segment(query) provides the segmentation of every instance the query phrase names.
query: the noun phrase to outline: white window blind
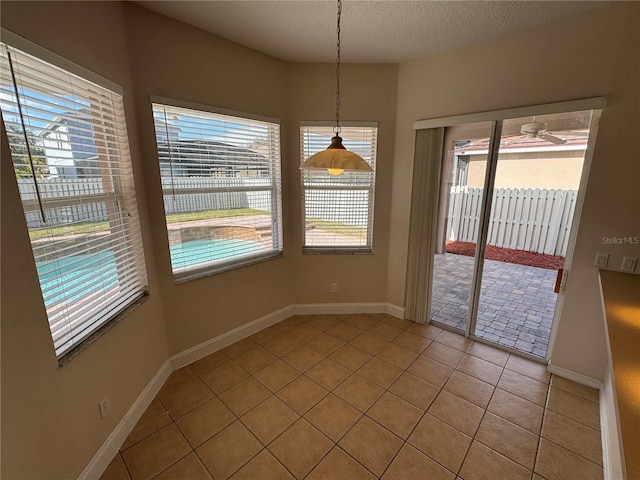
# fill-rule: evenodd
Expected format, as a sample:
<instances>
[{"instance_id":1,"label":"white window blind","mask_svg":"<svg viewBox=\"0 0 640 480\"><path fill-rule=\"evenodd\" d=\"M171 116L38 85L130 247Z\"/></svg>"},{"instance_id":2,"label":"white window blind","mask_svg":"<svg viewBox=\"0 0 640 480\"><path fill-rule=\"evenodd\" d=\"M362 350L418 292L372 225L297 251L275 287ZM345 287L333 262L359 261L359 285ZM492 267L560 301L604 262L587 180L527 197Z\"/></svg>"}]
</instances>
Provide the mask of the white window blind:
<instances>
[{"instance_id":1,"label":"white window blind","mask_svg":"<svg viewBox=\"0 0 640 480\"><path fill-rule=\"evenodd\" d=\"M301 170L304 223L304 236L303 251L309 253L340 253L367 253L372 251L373 222L377 137L377 126L373 124L361 124L357 126L343 126L340 135L346 148L358 154L372 166L373 172L346 172L336 177L323 170ZM322 150L326 149L334 135L332 126L302 125L300 130L301 164L310 156Z\"/></svg>"},{"instance_id":2,"label":"white window blind","mask_svg":"<svg viewBox=\"0 0 640 480\"><path fill-rule=\"evenodd\" d=\"M0 47L0 103L14 166L56 354L59 358L68 353L146 294L146 276L122 98L116 93L3 43Z\"/></svg>"},{"instance_id":3,"label":"white window blind","mask_svg":"<svg viewBox=\"0 0 640 480\"><path fill-rule=\"evenodd\" d=\"M275 122L207 111L207 107L189 108L155 102L152 104L172 267L176 281L186 280L280 256L282 251L281 190L279 124Z\"/></svg>"}]
</instances>

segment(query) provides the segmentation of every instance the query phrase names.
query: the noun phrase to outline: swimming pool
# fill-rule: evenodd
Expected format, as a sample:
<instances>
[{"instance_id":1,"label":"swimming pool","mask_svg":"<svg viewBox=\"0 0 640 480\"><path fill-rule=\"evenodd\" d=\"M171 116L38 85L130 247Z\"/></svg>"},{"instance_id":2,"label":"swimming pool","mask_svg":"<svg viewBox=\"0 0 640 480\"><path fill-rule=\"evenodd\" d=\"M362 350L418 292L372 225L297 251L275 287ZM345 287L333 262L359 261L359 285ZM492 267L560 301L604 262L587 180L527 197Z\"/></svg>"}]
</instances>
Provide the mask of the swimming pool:
<instances>
[{"instance_id":1,"label":"swimming pool","mask_svg":"<svg viewBox=\"0 0 640 480\"><path fill-rule=\"evenodd\" d=\"M170 246L171 261L173 270L182 270L188 267L201 264L205 265L216 261L249 254L264 248L263 244L252 241L233 239L214 239L210 240L200 240L190 241Z\"/></svg>"},{"instance_id":2,"label":"swimming pool","mask_svg":"<svg viewBox=\"0 0 640 480\"><path fill-rule=\"evenodd\" d=\"M37 262L37 269L45 302L47 308L51 307L62 302L72 302L90 294L106 291L117 286L118 282L118 274L116 260L113 251L110 250L93 254L75 255L48 262ZM205 266L217 261L248 254L258 251L264 248L263 244L251 241L232 239L211 239L209 240L196 240L170 246L171 263L174 272L187 269L192 266Z\"/></svg>"}]
</instances>

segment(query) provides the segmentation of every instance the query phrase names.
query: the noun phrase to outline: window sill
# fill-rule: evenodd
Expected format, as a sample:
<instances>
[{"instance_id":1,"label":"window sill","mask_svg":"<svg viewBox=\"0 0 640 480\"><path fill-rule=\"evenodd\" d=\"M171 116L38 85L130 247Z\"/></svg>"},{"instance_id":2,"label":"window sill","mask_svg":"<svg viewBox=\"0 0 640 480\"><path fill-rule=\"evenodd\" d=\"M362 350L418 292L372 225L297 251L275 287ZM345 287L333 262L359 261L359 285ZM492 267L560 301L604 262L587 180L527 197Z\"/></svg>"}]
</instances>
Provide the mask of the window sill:
<instances>
[{"instance_id":1,"label":"window sill","mask_svg":"<svg viewBox=\"0 0 640 480\"><path fill-rule=\"evenodd\" d=\"M178 285L202 278L256 264L283 257L282 251L275 251L241 260L236 260L223 264L218 264L182 273L174 273L174 285Z\"/></svg>"},{"instance_id":2,"label":"window sill","mask_svg":"<svg viewBox=\"0 0 640 480\"><path fill-rule=\"evenodd\" d=\"M140 296L135 299L126 307L115 315L98 329L73 348L58 358L58 363L61 368L68 363L80 353L99 338L122 320L126 316L149 299L150 297L148 292L143 292Z\"/></svg>"},{"instance_id":3,"label":"window sill","mask_svg":"<svg viewBox=\"0 0 640 480\"><path fill-rule=\"evenodd\" d=\"M373 254L372 248L368 247L350 247L346 248L326 247L303 247L302 252L303 254L318 255L369 255Z\"/></svg>"}]
</instances>

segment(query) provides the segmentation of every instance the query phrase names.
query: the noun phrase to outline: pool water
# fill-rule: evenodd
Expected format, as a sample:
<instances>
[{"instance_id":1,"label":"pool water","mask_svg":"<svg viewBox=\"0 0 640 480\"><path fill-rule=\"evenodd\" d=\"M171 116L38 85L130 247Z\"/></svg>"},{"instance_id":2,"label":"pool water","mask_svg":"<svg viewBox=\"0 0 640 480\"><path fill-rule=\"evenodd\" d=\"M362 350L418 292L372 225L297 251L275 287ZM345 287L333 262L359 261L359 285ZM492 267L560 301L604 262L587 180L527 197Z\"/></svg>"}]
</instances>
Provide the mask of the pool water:
<instances>
[{"instance_id":1,"label":"pool water","mask_svg":"<svg viewBox=\"0 0 640 480\"><path fill-rule=\"evenodd\" d=\"M112 251L107 251L94 254L75 255L48 262L41 262L37 264L37 269L45 302L47 308L63 301L72 302L94 292L107 290L117 285L117 274L115 257Z\"/></svg>"},{"instance_id":2,"label":"pool water","mask_svg":"<svg viewBox=\"0 0 640 480\"><path fill-rule=\"evenodd\" d=\"M264 248L264 245L256 242L236 239L215 239L211 240L196 240L173 245L170 246L170 250L172 267L174 271L184 269L190 266L209 263L218 260L249 254Z\"/></svg>"},{"instance_id":3,"label":"pool water","mask_svg":"<svg viewBox=\"0 0 640 480\"><path fill-rule=\"evenodd\" d=\"M51 307L61 302L72 302L90 294L110 289L116 287L118 283L118 273L114 254L111 250L93 254L75 255L48 262L37 262L37 269L39 276L46 307ZM170 246L171 262L174 271L185 269L190 266L199 265L205 265L214 261L248 254L264 248L262 244L250 241L231 239L214 239L212 240L196 240Z\"/></svg>"}]
</instances>

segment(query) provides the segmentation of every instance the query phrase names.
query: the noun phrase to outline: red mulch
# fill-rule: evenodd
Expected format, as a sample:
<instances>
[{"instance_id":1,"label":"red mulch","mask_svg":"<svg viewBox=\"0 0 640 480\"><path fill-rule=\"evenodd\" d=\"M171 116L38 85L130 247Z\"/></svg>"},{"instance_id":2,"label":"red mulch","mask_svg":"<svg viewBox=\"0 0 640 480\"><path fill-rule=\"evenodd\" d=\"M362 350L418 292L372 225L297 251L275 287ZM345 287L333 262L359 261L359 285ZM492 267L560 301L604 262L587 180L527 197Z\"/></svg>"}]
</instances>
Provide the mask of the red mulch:
<instances>
[{"instance_id":1,"label":"red mulch","mask_svg":"<svg viewBox=\"0 0 640 480\"><path fill-rule=\"evenodd\" d=\"M485 258L503 262L530 266L554 270L557 270L563 267L564 257L519 250L503 248L488 245L486 248ZM474 243L453 241L446 241L446 252L449 253L470 256L474 256L476 246Z\"/></svg>"}]
</instances>

